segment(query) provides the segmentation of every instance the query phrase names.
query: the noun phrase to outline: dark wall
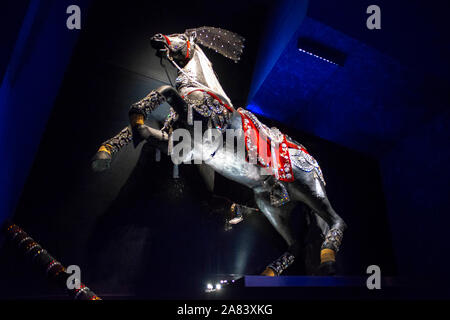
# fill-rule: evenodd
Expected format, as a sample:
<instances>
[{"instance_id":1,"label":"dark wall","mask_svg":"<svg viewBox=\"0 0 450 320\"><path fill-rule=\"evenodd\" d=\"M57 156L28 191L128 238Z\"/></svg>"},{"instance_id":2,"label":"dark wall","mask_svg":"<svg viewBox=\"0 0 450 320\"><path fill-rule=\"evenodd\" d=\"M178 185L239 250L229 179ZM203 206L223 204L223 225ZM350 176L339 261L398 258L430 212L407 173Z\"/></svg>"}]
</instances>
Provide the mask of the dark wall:
<instances>
[{"instance_id":1,"label":"dark wall","mask_svg":"<svg viewBox=\"0 0 450 320\"><path fill-rule=\"evenodd\" d=\"M23 21L15 41L7 38L2 38L2 46L5 45L1 58L10 59L2 62L3 71L0 92L0 155L0 220L2 222L13 214L30 169L47 121L57 95L79 33L78 30L69 30L66 26L66 8L71 4L77 4L83 7L86 11L82 11L82 20L84 18L90 0L78 0L74 1L31 1L28 7L19 2L2 7L0 20L11 23L6 29L14 33L16 21ZM24 17L19 13L26 9L26 13ZM12 51L8 50L10 44L14 44ZM15 119L20 119L18 123Z\"/></svg>"},{"instance_id":2,"label":"dark wall","mask_svg":"<svg viewBox=\"0 0 450 320\"><path fill-rule=\"evenodd\" d=\"M450 38L445 16L449 10L449 2L430 3L421 1L375 1L356 0L334 1L318 0L309 2L307 15L255 96L249 109L261 112L269 117L323 138L357 150L369 153L380 162L383 185L399 268L398 273L413 283L419 278L439 277L439 283L449 278L447 269L450 259L446 253L446 228L450 224L448 195L450 176L448 142L449 138L450 74L449 52ZM307 38L340 51L347 56L343 66L336 66L310 55L298 51L299 37ZM381 8L381 30L369 30L366 26L366 8L373 3Z\"/></svg>"},{"instance_id":3,"label":"dark wall","mask_svg":"<svg viewBox=\"0 0 450 320\"><path fill-rule=\"evenodd\" d=\"M445 237L448 233L450 200L448 194L450 187L450 173L448 169L448 164L450 160L450 153L447 147L450 136L448 130L450 123L450 114L448 111L439 116L426 122L411 133L389 153L384 156L381 162L381 166L384 173L383 184L385 190L390 222L392 227L397 259L399 263L399 268L403 274L418 278L431 279L438 278L438 283L449 280L448 269L449 258L444 254L447 248Z\"/></svg>"},{"instance_id":4,"label":"dark wall","mask_svg":"<svg viewBox=\"0 0 450 320\"><path fill-rule=\"evenodd\" d=\"M15 2L5 2L2 7L2 11L8 13L3 15L0 21L0 36L2 40L1 45L2 50L0 52L0 79L2 79L7 65L10 59L11 54L13 50L21 25L26 14L29 3L29 1L19 1Z\"/></svg>"},{"instance_id":5,"label":"dark wall","mask_svg":"<svg viewBox=\"0 0 450 320\"><path fill-rule=\"evenodd\" d=\"M256 216L238 225L230 232L223 232L223 217L206 204L208 195L193 166L180 166L180 180L171 179L172 167L168 159L156 162L153 148L142 144L136 150L130 145L117 157L112 170L96 175L90 169L90 160L100 144L127 124L127 107L153 89L167 82L165 72L149 45L148 38L156 32L170 33L182 31L186 28L204 25L221 26L242 34L248 39L245 55L241 63L237 65L207 51L224 87L236 106L243 105L249 88L253 61L262 36L260 32L269 6L260 2L250 2L244 5L235 2L214 6L205 1L195 7L152 5L130 6L94 3L68 69L15 215L14 220L64 264L76 264L81 267L83 280L100 295L135 295L139 297L165 298L198 297L210 275L221 273L256 273L285 250L283 242L263 217ZM327 181L330 200L349 225L339 259L340 273L353 275L364 274L367 264L379 264L387 275L395 273L378 166L373 159L362 154L285 127L286 132L303 143L320 162ZM1 253L1 281L10 288L9 296L33 296L53 293L36 274L27 272L28 268L6 247ZM251 203L249 191L218 176L216 193L244 202ZM304 211L299 207L295 216L300 227ZM305 267L299 264L292 272L306 273ZM311 236L317 242L317 234Z\"/></svg>"},{"instance_id":6,"label":"dark wall","mask_svg":"<svg viewBox=\"0 0 450 320\"><path fill-rule=\"evenodd\" d=\"M450 153L447 147L450 135L449 117L450 95L450 64L448 60L450 45L449 29L445 17L450 9L449 1L440 1L432 4L422 1L375 1L348 0L339 2L325 1L312 1L309 6L308 15L384 54L398 62L408 73L401 77L392 73L393 68L383 69L381 61L377 61L373 70L386 70L384 77L377 82L381 89L377 95L377 100L358 122L350 116L348 126L354 127L355 121L365 128L372 124L380 132L374 136L388 148L374 148L382 170L383 184L394 242L399 274L410 278L410 282L425 278L432 286L435 276L439 285L450 279L447 268L450 258L446 255L447 245L445 238L450 220L448 213L450 206L448 196L450 173L448 166ZM374 31L365 28L366 16L362 14L369 4L376 4L381 8L382 29ZM362 69L367 78L376 79L376 75ZM393 79L403 79L404 85L393 85ZM321 119L321 123L327 128L333 120ZM364 53L363 58L366 62L370 57ZM353 90L349 90L349 98L354 95ZM347 142L353 140L355 136L346 138ZM347 104L340 104L343 109L347 109ZM366 116L371 112L375 112L373 117Z\"/></svg>"}]
</instances>

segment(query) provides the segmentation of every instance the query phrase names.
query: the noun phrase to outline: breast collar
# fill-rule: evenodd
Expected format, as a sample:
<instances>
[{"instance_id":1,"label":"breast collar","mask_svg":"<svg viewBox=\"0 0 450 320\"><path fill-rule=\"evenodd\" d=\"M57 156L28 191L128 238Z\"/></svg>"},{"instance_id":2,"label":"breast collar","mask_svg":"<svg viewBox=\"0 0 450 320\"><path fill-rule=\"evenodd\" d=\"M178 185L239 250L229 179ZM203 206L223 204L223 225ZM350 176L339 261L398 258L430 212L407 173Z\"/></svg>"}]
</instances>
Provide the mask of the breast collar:
<instances>
[{"instance_id":1,"label":"breast collar","mask_svg":"<svg viewBox=\"0 0 450 320\"><path fill-rule=\"evenodd\" d=\"M216 100L222 105L229 111L233 113L234 109L224 102L222 100L218 95L210 91L202 89L195 89L182 96L183 99L187 96L194 92L199 92L197 91L203 92L209 95Z\"/></svg>"}]
</instances>

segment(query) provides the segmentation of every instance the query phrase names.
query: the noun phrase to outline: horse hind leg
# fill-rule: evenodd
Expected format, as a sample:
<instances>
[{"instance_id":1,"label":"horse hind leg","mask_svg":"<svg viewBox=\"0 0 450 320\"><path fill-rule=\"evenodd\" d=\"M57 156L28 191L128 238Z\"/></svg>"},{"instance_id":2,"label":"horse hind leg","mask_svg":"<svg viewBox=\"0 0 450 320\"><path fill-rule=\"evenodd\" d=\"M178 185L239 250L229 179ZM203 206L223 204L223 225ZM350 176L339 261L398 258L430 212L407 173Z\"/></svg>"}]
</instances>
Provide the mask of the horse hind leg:
<instances>
[{"instance_id":1,"label":"horse hind leg","mask_svg":"<svg viewBox=\"0 0 450 320\"><path fill-rule=\"evenodd\" d=\"M288 250L278 258L267 266L261 275L270 276L278 276L290 266L294 262L296 254L298 256L298 245L290 223L290 215L296 204L291 202L278 207L272 206L268 193L255 193L256 204L275 229L285 240L288 246Z\"/></svg>"},{"instance_id":2,"label":"horse hind leg","mask_svg":"<svg viewBox=\"0 0 450 320\"><path fill-rule=\"evenodd\" d=\"M335 268L336 254L339 250L343 237L343 233L347 226L344 221L336 212L331 205L327 197L323 183L312 173L308 173L302 172L304 179L298 180L294 183L289 185L289 191L293 198L306 204L316 213L318 217L317 221L319 227L324 234L324 240L321 246L319 272L322 274L335 274Z\"/></svg>"}]
</instances>

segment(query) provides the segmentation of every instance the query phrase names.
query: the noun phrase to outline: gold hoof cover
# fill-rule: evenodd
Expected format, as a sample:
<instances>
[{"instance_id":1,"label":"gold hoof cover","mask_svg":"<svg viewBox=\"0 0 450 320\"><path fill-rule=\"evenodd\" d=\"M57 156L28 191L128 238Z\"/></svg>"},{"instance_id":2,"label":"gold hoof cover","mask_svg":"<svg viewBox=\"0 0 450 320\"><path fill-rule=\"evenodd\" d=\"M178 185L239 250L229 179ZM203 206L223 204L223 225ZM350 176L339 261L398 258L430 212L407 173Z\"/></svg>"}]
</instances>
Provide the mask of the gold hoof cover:
<instances>
[{"instance_id":1,"label":"gold hoof cover","mask_svg":"<svg viewBox=\"0 0 450 320\"><path fill-rule=\"evenodd\" d=\"M335 254L334 250L325 248L321 250L320 259L321 259L321 263L323 263L331 261L335 262Z\"/></svg>"}]
</instances>

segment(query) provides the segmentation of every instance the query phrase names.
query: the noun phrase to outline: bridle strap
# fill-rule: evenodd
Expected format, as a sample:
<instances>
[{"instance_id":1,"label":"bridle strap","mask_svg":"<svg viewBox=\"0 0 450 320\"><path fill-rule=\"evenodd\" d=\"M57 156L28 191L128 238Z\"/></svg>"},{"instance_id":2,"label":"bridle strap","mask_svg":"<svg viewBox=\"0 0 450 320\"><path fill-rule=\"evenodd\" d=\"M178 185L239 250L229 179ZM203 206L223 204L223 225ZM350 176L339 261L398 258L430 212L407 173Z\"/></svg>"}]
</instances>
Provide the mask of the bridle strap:
<instances>
[{"instance_id":1,"label":"bridle strap","mask_svg":"<svg viewBox=\"0 0 450 320\"><path fill-rule=\"evenodd\" d=\"M167 49L166 53L168 60L183 74L187 77L194 83L204 89L198 89L191 91L188 95L193 92L199 90L201 90L212 96L212 97L216 99L223 105L231 112L233 112L233 108L229 106L229 105L225 103L215 94L214 94L212 89L202 84L197 81L190 75L181 68L173 59L170 55L169 49L168 51Z\"/></svg>"},{"instance_id":2,"label":"bridle strap","mask_svg":"<svg viewBox=\"0 0 450 320\"><path fill-rule=\"evenodd\" d=\"M187 40L187 50L185 59L188 60L190 55L190 42L191 41Z\"/></svg>"},{"instance_id":3,"label":"bridle strap","mask_svg":"<svg viewBox=\"0 0 450 320\"><path fill-rule=\"evenodd\" d=\"M163 38L164 37L166 41L169 46L171 45L171 42L167 36L163 34Z\"/></svg>"},{"instance_id":4,"label":"bridle strap","mask_svg":"<svg viewBox=\"0 0 450 320\"><path fill-rule=\"evenodd\" d=\"M173 59L170 55L169 50L166 52L168 60L182 73L189 78L192 82L205 89L208 91L213 91L212 89L202 84L197 81L190 75L181 68Z\"/></svg>"}]
</instances>

